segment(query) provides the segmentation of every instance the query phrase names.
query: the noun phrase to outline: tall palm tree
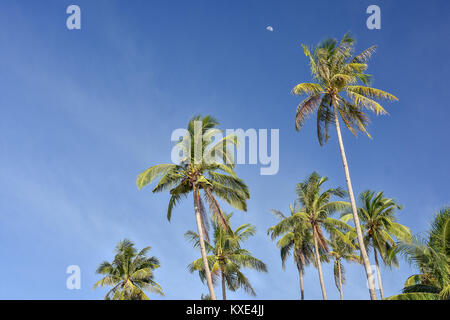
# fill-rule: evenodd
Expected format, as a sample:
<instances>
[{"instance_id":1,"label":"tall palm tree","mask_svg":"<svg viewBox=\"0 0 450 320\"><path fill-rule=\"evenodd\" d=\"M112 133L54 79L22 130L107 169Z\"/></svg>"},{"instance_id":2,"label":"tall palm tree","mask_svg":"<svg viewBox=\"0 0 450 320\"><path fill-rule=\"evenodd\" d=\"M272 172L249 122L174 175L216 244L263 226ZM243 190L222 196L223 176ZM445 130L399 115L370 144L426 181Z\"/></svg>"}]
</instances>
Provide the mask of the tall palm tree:
<instances>
[{"instance_id":1,"label":"tall palm tree","mask_svg":"<svg viewBox=\"0 0 450 320\"><path fill-rule=\"evenodd\" d=\"M194 210L200 242L199 242L204 265L209 292L211 299L216 300L211 276L206 257L204 239L210 239L207 232L208 220L203 202L199 192L203 189L204 197L209 205L210 210L225 228L228 228L226 220L217 200L216 196L228 203L235 208L246 211L246 200L250 198L248 188L244 182L236 176L234 170L233 155L229 146L234 146L238 142L235 135L226 136L214 143L214 137L223 132L217 128L218 122L210 116L195 116L189 122L186 136L176 144L184 156L179 164L161 164L152 166L137 176L137 185L139 190L159 177L159 181L153 189L153 193L169 190L171 195L168 206L167 218L170 220L173 208L178 204L181 199L191 193L193 194Z\"/></svg>"},{"instance_id":2,"label":"tall palm tree","mask_svg":"<svg viewBox=\"0 0 450 320\"><path fill-rule=\"evenodd\" d=\"M295 123L297 131L302 127L308 115L312 114L317 111L317 136L321 146L329 139L328 129L330 124L335 125L338 139L341 156L346 178L350 201L357 234L357 238L369 285L370 299L376 299L376 293L368 256L364 244L347 161L340 128L339 116L351 132L356 135L357 130L364 132L370 137L366 129L369 119L364 109L372 110L378 114L386 114L385 109L374 99L398 100L391 94L381 90L369 87L370 75L365 73L367 66L366 62L375 51L375 46L370 47L359 54L353 57L355 40L347 33L339 43L336 39L327 39L313 49L303 45L304 54L308 57L314 83L300 83L293 88L292 92L297 95L307 95L307 98L302 101L297 108Z\"/></svg>"},{"instance_id":3,"label":"tall palm tree","mask_svg":"<svg viewBox=\"0 0 450 320\"><path fill-rule=\"evenodd\" d=\"M94 290L99 286L110 286L114 287L105 295L105 300L149 300L148 296L143 292L147 290L164 296L161 286L153 280L154 278L153 270L160 267L158 259L154 257L147 257L147 254L151 247L146 247L138 252L130 240L124 239L117 244L116 249L116 255L111 263L106 261L102 262L97 269L96 273L104 275L102 279L95 283Z\"/></svg>"},{"instance_id":4,"label":"tall palm tree","mask_svg":"<svg viewBox=\"0 0 450 320\"><path fill-rule=\"evenodd\" d=\"M256 294L249 281L241 271L241 268L247 268L254 269L261 272L267 272L267 268L265 264L257 258L253 257L249 251L242 248L240 244L255 234L256 228L249 224L244 224L233 230L230 228L225 228L215 219L213 220L214 232L214 238L212 243L205 242L206 250L209 255L207 257L213 278L214 282L217 277L221 278L222 294L223 300L226 300L226 288L235 292L238 288L242 288L248 293L255 296ZM196 259L188 267L191 273L197 271L203 282L205 278L204 266L201 259ZM185 236L194 243L194 247L199 246L199 238L198 234L192 231L188 231ZM225 216L228 224L232 214Z\"/></svg>"},{"instance_id":5,"label":"tall palm tree","mask_svg":"<svg viewBox=\"0 0 450 320\"><path fill-rule=\"evenodd\" d=\"M396 209L400 209L403 207L397 204L394 199L385 198L383 191L376 193L369 190L360 193L360 208L358 208L359 217L362 225L365 247L372 247L375 261L379 289L381 300L384 296L381 274L379 266L378 253L385 264L392 265L397 265L395 256L391 253L396 245L395 239L408 243L411 239L411 233L408 227L402 225L397 222ZM342 217L342 221L348 221L353 217L350 212Z\"/></svg>"},{"instance_id":6,"label":"tall palm tree","mask_svg":"<svg viewBox=\"0 0 450 320\"><path fill-rule=\"evenodd\" d=\"M272 241L281 235L281 237L277 243L277 246L280 250L283 271L285 268L285 262L292 252L299 276L301 300L304 300L304 291L303 278L305 273L305 269L311 262L315 263L314 256L314 248L312 234L312 230L304 223L299 219L289 219L280 211L276 210L272 210L273 214L279 218L280 222L276 225L269 228L267 234L271 236ZM294 214L294 210L291 210L291 218Z\"/></svg>"},{"instance_id":7,"label":"tall palm tree","mask_svg":"<svg viewBox=\"0 0 450 320\"><path fill-rule=\"evenodd\" d=\"M343 210L348 207L348 203L344 201L330 201L332 196L340 198L345 197L346 193L342 188L331 188L321 192L322 186L328 179L327 177L321 177L318 173L314 172L302 182L297 184L296 192L297 194L296 207L293 214L285 220L287 224L294 224L297 219L299 224L307 225L311 229L314 247L315 262L317 266L322 293L323 299L327 299L323 278L320 254L320 249L329 252L328 241L324 235L324 230L334 233L345 241L351 243L343 233L338 229L351 230L353 229L342 221L329 217L334 213Z\"/></svg>"},{"instance_id":8,"label":"tall palm tree","mask_svg":"<svg viewBox=\"0 0 450 320\"><path fill-rule=\"evenodd\" d=\"M345 273L345 268L342 262L344 261L351 262L362 263L361 259L358 255L354 254L355 247L348 244L338 237L332 235L331 240L331 244L332 250L328 254L334 258L334 268L333 266L335 284L340 294L340 299L343 300L343 286L346 280ZM349 231L346 235L348 239L352 238Z\"/></svg>"},{"instance_id":9,"label":"tall palm tree","mask_svg":"<svg viewBox=\"0 0 450 320\"><path fill-rule=\"evenodd\" d=\"M437 214L433 222L426 238L418 237L414 237L412 243L402 243L396 248L398 252L404 255L411 264L417 267L421 273L410 276L405 282L402 294L397 295L387 298L391 300L433 300L450 299L450 207L444 207Z\"/></svg>"}]
</instances>

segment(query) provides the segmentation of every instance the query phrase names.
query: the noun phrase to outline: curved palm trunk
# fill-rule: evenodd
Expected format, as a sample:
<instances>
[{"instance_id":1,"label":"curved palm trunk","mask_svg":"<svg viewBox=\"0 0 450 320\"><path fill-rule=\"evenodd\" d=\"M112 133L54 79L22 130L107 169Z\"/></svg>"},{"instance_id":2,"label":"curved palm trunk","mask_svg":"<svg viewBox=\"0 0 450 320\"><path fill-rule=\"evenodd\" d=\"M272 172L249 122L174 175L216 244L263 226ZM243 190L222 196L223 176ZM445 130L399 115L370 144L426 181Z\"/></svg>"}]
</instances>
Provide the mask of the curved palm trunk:
<instances>
[{"instance_id":1,"label":"curved palm trunk","mask_svg":"<svg viewBox=\"0 0 450 320\"><path fill-rule=\"evenodd\" d=\"M214 214L214 216L217 220L223 229L227 230L231 230L231 228L226 219L219 205L210 188L206 187L204 190L210 203L210 206L212 206Z\"/></svg>"},{"instance_id":2,"label":"curved palm trunk","mask_svg":"<svg viewBox=\"0 0 450 320\"><path fill-rule=\"evenodd\" d=\"M343 291L342 280L341 267L339 262L338 264L338 269L339 283L340 299L341 300L343 300Z\"/></svg>"},{"instance_id":3,"label":"curved palm trunk","mask_svg":"<svg viewBox=\"0 0 450 320\"><path fill-rule=\"evenodd\" d=\"M208 287L211 299L216 301L216 297L215 295L213 286L211 273L209 268L204 241L203 229L203 225L198 202L199 192L195 186L193 191L194 201L194 205L196 220L197 228L198 232L202 258L206 276L207 282Z\"/></svg>"},{"instance_id":4,"label":"curved palm trunk","mask_svg":"<svg viewBox=\"0 0 450 320\"><path fill-rule=\"evenodd\" d=\"M226 289L225 278L223 269L221 270L222 286L222 294L223 300L226 300Z\"/></svg>"},{"instance_id":5,"label":"curved palm trunk","mask_svg":"<svg viewBox=\"0 0 450 320\"><path fill-rule=\"evenodd\" d=\"M320 260L318 244L316 232L314 225L313 227L313 231L314 245L315 251L314 249L316 261L318 269L320 283L322 292L323 300L327 300L326 292L323 279L322 269Z\"/></svg>"},{"instance_id":6,"label":"curved palm trunk","mask_svg":"<svg viewBox=\"0 0 450 320\"><path fill-rule=\"evenodd\" d=\"M380 270L378 260L377 253L377 251L374 245L374 255L376 264L377 274L379 288L380 294L381 299L384 299L384 295L382 282Z\"/></svg>"},{"instance_id":7,"label":"curved palm trunk","mask_svg":"<svg viewBox=\"0 0 450 320\"><path fill-rule=\"evenodd\" d=\"M348 189L354 222L356 230L358 243L363 261L368 282L370 296L372 300L377 300L373 276L372 273L370 263L366 249L363 241L363 237L358 215L357 212L356 204L351 183L349 170L340 129L339 120L337 111L337 107L334 107L334 115L336 128L340 150Z\"/></svg>"}]
</instances>

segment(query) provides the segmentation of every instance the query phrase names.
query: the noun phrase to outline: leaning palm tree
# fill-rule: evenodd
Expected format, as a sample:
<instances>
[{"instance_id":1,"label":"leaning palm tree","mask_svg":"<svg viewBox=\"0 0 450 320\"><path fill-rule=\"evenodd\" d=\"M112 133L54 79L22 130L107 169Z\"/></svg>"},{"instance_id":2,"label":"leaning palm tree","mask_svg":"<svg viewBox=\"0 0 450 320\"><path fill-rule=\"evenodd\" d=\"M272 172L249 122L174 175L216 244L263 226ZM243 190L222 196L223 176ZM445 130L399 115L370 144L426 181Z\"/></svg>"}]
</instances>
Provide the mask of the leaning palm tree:
<instances>
[{"instance_id":1,"label":"leaning palm tree","mask_svg":"<svg viewBox=\"0 0 450 320\"><path fill-rule=\"evenodd\" d=\"M334 258L334 266L333 268L335 284L340 294L340 299L343 300L343 286L346 281L345 272L345 268L342 261L361 263L361 259L358 255L354 254L355 246L349 244L343 241L338 237L331 235L331 245L332 249L329 253L330 256ZM349 240L352 238L349 231L346 235Z\"/></svg>"},{"instance_id":2,"label":"leaning palm tree","mask_svg":"<svg viewBox=\"0 0 450 320\"><path fill-rule=\"evenodd\" d=\"M394 199L385 198L383 192L379 192L375 195L374 191L366 190L359 195L361 206L358 210L359 217L361 222L364 235L364 242L367 247L372 247L375 261L379 289L381 300L384 296L381 274L379 266L378 253L386 265L397 265L396 258L393 252L396 245L396 240L406 242L410 242L411 238L411 233L409 228L397 222L396 209L400 209L403 207L397 204ZM342 217L343 222L352 219L352 214L348 213Z\"/></svg>"},{"instance_id":3,"label":"leaning palm tree","mask_svg":"<svg viewBox=\"0 0 450 320\"><path fill-rule=\"evenodd\" d=\"M157 258L146 256L151 247L146 247L138 252L130 240L126 239L117 243L116 250L116 254L112 263L105 261L100 264L96 272L105 276L94 285L94 290L99 286L110 286L114 287L105 295L105 300L149 300L148 296L143 291L148 291L163 295L161 286L153 280L154 277L153 270L161 266Z\"/></svg>"},{"instance_id":4,"label":"leaning palm tree","mask_svg":"<svg viewBox=\"0 0 450 320\"><path fill-rule=\"evenodd\" d=\"M344 197L347 193L341 188L331 188L321 192L323 184L329 179L326 177L321 177L318 173L314 172L302 182L297 184L296 192L297 194L297 201L295 210L291 207L294 212L291 217L287 218L287 223L294 223L293 221L298 220L297 223L308 226L312 233L314 248L315 262L317 266L323 299L327 299L323 278L320 254L320 249L329 252L328 241L325 236L324 230L333 233L347 243L351 244L351 242L340 230L352 230L352 228L341 220L336 219L329 217L334 213L344 210L349 206L348 202L342 201L330 201L332 196L340 198Z\"/></svg>"},{"instance_id":5,"label":"leaning palm tree","mask_svg":"<svg viewBox=\"0 0 450 320\"><path fill-rule=\"evenodd\" d=\"M277 243L277 246L280 250L283 271L285 268L286 259L292 254L299 274L301 300L304 300L304 290L303 279L306 267L312 262L314 263L314 248L311 229L299 219L290 219L278 210L272 210L273 214L277 216L280 220L278 224L269 228L267 234L271 236L272 241L281 236ZM291 210L291 218L294 214L294 210Z\"/></svg>"},{"instance_id":6,"label":"leaning palm tree","mask_svg":"<svg viewBox=\"0 0 450 320\"><path fill-rule=\"evenodd\" d=\"M267 268L265 264L257 258L253 257L249 251L242 248L240 244L255 234L256 228L249 224L243 224L234 230L225 228L216 220L213 221L214 229L214 238L212 243L205 242L206 249L208 254L207 258L210 266L214 282L219 276L221 280L222 292L223 300L226 300L226 288L235 292L238 288L242 288L248 293L255 296L256 294L248 279L241 271L242 268L248 268L263 272L267 272ZM197 271L203 282L205 278L204 266L201 259L197 259L190 264L188 268L191 273ZM192 231L188 231L185 235L187 239L193 242L196 248L199 244L199 238L198 234ZM231 214L226 216L227 223L231 217Z\"/></svg>"},{"instance_id":7,"label":"leaning palm tree","mask_svg":"<svg viewBox=\"0 0 450 320\"><path fill-rule=\"evenodd\" d=\"M248 188L244 182L237 177L233 169L234 165L232 150L229 146L236 146L237 140L235 135L226 136L215 143L214 138L223 132L217 128L218 122L210 116L201 117L196 115L189 121L186 136L178 142L176 146L183 155L179 164L161 164L151 167L140 174L137 178L137 185L139 190L159 177L159 181L153 189L153 193L170 190L170 198L168 206L167 217L170 221L173 208L185 197L192 192L200 247L205 270L208 288L211 299L216 300L211 276L206 257L204 239L208 240L208 220L204 204L199 192L203 190L205 200L208 202L210 210L224 228L228 228L226 220L217 200L216 196L239 210L247 211L246 200L250 198Z\"/></svg>"},{"instance_id":8,"label":"leaning palm tree","mask_svg":"<svg viewBox=\"0 0 450 320\"><path fill-rule=\"evenodd\" d=\"M436 216L433 222L426 238L418 237L414 237L412 243L403 243L397 246L397 251L405 256L410 263L418 268L421 273L410 276L405 282L402 294L386 298L390 300L450 300L450 208L444 206Z\"/></svg>"},{"instance_id":9,"label":"leaning palm tree","mask_svg":"<svg viewBox=\"0 0 450 320\"><path fill-rule=\"evenodd\" d=\"M366 129L369 119L364 109L376 112L376 114L386 114L385 109L374 99L398 100L395 96L386 92L369 86L370 75L365 73L367 66L366 62L374 52L376 47L372 46L361 53L353 57L355 40L347 33L340 42L334 39L327 39L313 49L303 45L304 54L308 57L314 83L300 83L293 88L292 92L297 95L307 95L307 98L302 101L297 108L295 123L297 131L302 127L308 115L312 114L317 111L317 136L321 146L329 139L329 126L335 124L344 169L358 242L368 281L371 299L376 299L376 293L368 256L364 244L347 161L342 138L339 121L339 116L349 130L356 135L357 130L361 131L370 137Z\"/></svg>"}]
</instances>

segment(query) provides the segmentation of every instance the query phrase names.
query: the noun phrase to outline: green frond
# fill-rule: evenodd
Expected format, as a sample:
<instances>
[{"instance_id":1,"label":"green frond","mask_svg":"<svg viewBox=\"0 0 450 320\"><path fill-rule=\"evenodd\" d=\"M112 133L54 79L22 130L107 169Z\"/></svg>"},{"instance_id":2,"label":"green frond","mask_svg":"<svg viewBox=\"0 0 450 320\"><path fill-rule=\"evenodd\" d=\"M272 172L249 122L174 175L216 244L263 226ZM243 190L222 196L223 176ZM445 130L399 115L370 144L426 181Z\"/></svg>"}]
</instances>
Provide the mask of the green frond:
<instances>
[{"instance_id":1,"label":"green frond","mask_svg":"<svg viewBox=\"0 0 450 320\"><path fill-rule=\"evenodd\" d=\"M374 53L375 53L377 46L375 45L373 45L354 57L352 60L352 63L364 63L368 61L372 55Z\"/></svg>"},{"instance_id":2,"label":"green frond","mask_svg":"<svg viewBox=\"0 0 450 320\"><path fill-rule=\"evenodd\" d=\"M415 293L405 293L385 298L385 300L440 300L440 298L438 294L428 293L419 293L413 292Z\"/></svg>"},{"instance_id":3,"label":"green frond","mask_svg":"<svg viewBox=\"0 0 450 320\"><path fill-rule=\"evenodd\" d=\"M412 239L412 235L410 230L409 228L405 226L395 222L391 222L391 224L387 227L387 231L391 234L393 235L399 240L406 243L410 243Z\"/></svg>"},{"instance_id":4,"label":"green frond","mask_svg":"<svg viewBox=\"0 0 450 320\"><path fill-rule=\"evenodd\" d=\"M367 69L368 65L364 63L348 63L346 67L347 72L351 72L362 73Z\"/></svg>"},{"instance_id":5,"label":"green frond","mask_svg":"<svg viewBox=\"0 0 450 320\"><path fill-rule=\"evenodd\" d=\"M382 90L370 87L358 85L354 85L350 86L345 87L347 90L364 96L371 99L382 99L390 101L398 101L397 97L389 93Z\"/></svg>"},{"instance_id":6,"label":"green frond","mask_svg":"<svg viewBox=\"0 0 450 320\"><path fill-rule=\"evenodd\" d=\"M140 190L141 189L145 186L153 181L160 176L164 175L171 170L174 170L178 166L174 164L160 164L149 168L137 176L137 186Z\"/></svg>"},{"instance_id":7,"label":"green frond","mask_svg":"<svg viewBox=\"0 0 450 320\"><path fill-rule=\"evenodd\" d=\"M322 99L321 98L321 94L313 94L304 100L299 104L297 108L296 115L295 124L296 130L299 130L303 125L308 115L310 115L316 111L319 106Z\"/></svg>"},{"instance_id":8,"label":"green frond","mask_svg":"<svg viewBox=\"0 0 450 320\"><path fill-rule=\"evenodd\" d=\"M403 288L403 293L420 293L418 292L425 293L434 293L439 294L441 290L435 286L418 283L419 284L414 284Z\"/></svg>"},{"instance_id":9,"label":"green frond","mask_svg":"<svg viewBox=\"0 0 450 320\"><path fill-rule=\"evenodd\" d=\"M322 147L324 143L326 143L329 137L329 126L334 123L334 115L330 106L330 102L331 100L329 94L325 94L322 98L320 105L317 111L317 134L319 143Z\"/></svg>"},{"instance_id":10,"label":"green frond","mask_svg":"<svg viewBox=\"0 0 450 320\"><path fill-rule=\"evenodd\" d=\"M116 285L119 280L120 282L120 278L110 275L112 276L107 276L101 279L95 283L93 289L95 289L100 286L101 287L108 286L112 286Z\"/></svg>"},{"instance_id":11,"label":"green frond","mask_svg":"<svg viewBox=\"0 0 450 320\"><path fill-rule=\"evenodd\" d=\"M340 218L343 222L348 223L348 221L353 220L353 214L351 213L345 213L340 217L342 218Z\"/></svg>"},{"instance_id":12,"label":"green frond","mask_svg":"<svg viewBox=\"0 0 450 320\"><path fill-rule=\"evenodd\" d=\"M213 180L211 182L214 194L229 204L233 207L239 210L246 211L247 207L246 201L248 198L248 193L244 191L246 190L234 189L231 187L225 185Z\"/></svg>"},{"instance_id":13,"label":"green frond","mask_svg":"<svg viewBox=\"0 0 450 320\"><path fill-rule=\"evenodd\" d=\"M317 79L318 77L318 70L315 59L311 53L311 49L307 46L303 44L301 44L305 56L309 58L310 69L314 79Z\"/></svg>"},{"instance_id":14,"label":"green frond","mask_svg":"<svg viewBox=\"0 0 450 320\"><path fill-rule=\"evenodd\" d=\"M359 108L353 104L340 97L343 104L341 104L338 108L339 113L342 119L349 130L356 136L356 129L366 134L370 139L371 137L366 128L370 121L368 116Z\"/></svg>"},{"instance_id":15,"label":"green frond","mask_svg":"<svg viewBox=\"0 0 450 320\"><path fill-rule=\"evenodd\" d=\"M313 95L321 93L325 93L323 88L320 84L314 83L301 83L297 85L292 89L292 93L296 95L302 95L304 94L309 95Z\"/></svg>"},{"instance_id":16,"label":"green frond","mask_svg":"<svg viewBox=\"0 0 450 320\"><path fill-rule=\"evenodd\" d=\"M286 216L280 211L275 209L271 209L271 212L281 220L286 218Z\"/></svg>"},{"instance_id":17,"label":"green frond","mask_svg":"<svg viewBox=\"0 0 450 320\"><path fill-rule=\"evenodd\" d=\"M347 90L346 92L348 96L353 102L357 107L364 108L368 109L375 112L377 115L382 114L387 114L387 112L380 104L373 100L353 91Z\"/></svg>"}]
</instances>

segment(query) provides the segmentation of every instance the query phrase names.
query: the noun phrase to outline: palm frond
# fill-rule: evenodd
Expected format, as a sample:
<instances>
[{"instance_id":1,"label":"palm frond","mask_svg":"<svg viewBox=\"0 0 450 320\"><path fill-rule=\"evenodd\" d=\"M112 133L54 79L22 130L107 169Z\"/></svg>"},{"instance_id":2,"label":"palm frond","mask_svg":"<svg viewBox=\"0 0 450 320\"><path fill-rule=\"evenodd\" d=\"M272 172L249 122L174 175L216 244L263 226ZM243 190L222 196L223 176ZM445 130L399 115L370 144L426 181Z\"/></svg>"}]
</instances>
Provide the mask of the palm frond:
<instances>
[{"instance_id":1,"label":"palm frond","mask_svg":"<svg viewBox=\"0 0 450 320\"><path fill-rule=\"evenodd\" d=\"M139 189L143 188L143 187L152 182L157 178L164 175L170 171L172 171L177 168L177 165L173 164L162 164L154 166L153 166L149 168L137 176L137 185Z\"/></svg>"},{"instance_id":2,"label":"palm frond","mask_svg":"<svg viewBox=\"0 0 450 320\"><path fill-rule=\"evenodd\" d=\"M320 104L321 100L321 94L313 94L304 100L299 104L297 108L296 115L295 124L296 130L299 130L303 125L308 115L310 115L316 111Z\"/></svg>"}]
</instances>

